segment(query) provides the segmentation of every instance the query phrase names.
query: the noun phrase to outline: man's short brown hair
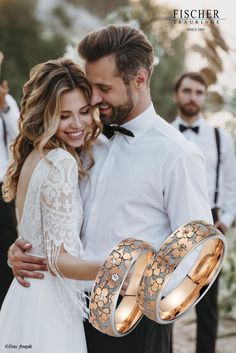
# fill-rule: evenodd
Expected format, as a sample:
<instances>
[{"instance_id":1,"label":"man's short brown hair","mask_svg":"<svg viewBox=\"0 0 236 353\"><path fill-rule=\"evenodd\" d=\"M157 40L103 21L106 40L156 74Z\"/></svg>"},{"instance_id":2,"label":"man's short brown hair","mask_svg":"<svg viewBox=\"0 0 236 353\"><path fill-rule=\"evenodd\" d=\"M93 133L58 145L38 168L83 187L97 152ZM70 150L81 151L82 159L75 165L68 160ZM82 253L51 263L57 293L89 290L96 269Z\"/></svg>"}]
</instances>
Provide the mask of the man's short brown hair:
<instances>
[{"instance_id":1,"label":"man's short brown hair","mask_svg":"<svg viewBox=\"0 0 236 353\"><path fill-rule=\"evenodd\" d=\"M200 73L196 72L188 72L183 74L182 74L177 80L174 87L174 91L177 92L178 92L179 89L183 80L186 78L189 78L200 83L205 86L206 90L207 88L207 84L205 79Z\"/></svg>"},{"instance_id":2,"label":"man's short brown hair","mask_svg":"<svg viewBox=\"0 0 236 353\"><path fill-rule=\"evenodd\" d=\"M153 48L151 44L142 32L128 25L109 25L109 26L101 28L84 36L78 46L78 51L82 58L89 62L94 62L108 55L114 54L118 73L120 74L126 84L137 74L138 70L143 68L147 70L149 79L150 79L152 73L154 57Z\"/></svg>"}]
</instances>

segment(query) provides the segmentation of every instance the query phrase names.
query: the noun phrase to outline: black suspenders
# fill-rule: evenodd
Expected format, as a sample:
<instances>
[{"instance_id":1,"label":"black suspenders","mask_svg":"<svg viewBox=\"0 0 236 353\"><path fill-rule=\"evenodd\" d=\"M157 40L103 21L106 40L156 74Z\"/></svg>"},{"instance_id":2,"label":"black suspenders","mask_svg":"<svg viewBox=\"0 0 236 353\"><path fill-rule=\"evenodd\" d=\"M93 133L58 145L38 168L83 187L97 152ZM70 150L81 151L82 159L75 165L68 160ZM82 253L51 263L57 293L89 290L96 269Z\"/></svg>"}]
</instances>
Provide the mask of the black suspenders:
<instances>
[{"instance_id":1,"label":"black suspenders","mask_svg":"<svg viewBox=\"0 0 236 353\"><path fill-rule=\"evenodd\" d=\"M215 138L217 150L217 158L216 173L215 188L214 201L215 207L217 207L217 203L219 192L219 177L220 159L220 141L220 135L219 130L218 128L214 128L215 134Z\"/></svg>"}]
</instances>

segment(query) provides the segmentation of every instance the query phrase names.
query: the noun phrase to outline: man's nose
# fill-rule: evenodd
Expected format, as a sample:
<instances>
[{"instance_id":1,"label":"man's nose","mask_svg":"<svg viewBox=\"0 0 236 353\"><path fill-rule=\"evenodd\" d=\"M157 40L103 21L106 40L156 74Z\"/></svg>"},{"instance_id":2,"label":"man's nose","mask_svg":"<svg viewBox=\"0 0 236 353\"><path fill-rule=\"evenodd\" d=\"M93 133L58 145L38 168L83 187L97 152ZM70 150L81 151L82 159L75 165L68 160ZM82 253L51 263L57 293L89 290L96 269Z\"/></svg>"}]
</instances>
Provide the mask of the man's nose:
<instances>
[{"instance_id":1,"label":"man's nose","mask_svg":"<svg viewBox=\"0 0 236 353\"><path fill-rule=\"evenodd\" d=\"M196 93L192 92L194 93L191 93L189 97L191 101L196 102L197 97Z\"/></svg>"},{"instance_id":2,"label":"man's nose","mask_svg":"<svg viewBox=\"0 0 236 353\"><path fill-rule=\"evenodd\" d=\"M102 98L97 89L93 89L92 92L91 105L94 106L100 103L101 101L102 103Z\"/></svg>"}]
</instances>

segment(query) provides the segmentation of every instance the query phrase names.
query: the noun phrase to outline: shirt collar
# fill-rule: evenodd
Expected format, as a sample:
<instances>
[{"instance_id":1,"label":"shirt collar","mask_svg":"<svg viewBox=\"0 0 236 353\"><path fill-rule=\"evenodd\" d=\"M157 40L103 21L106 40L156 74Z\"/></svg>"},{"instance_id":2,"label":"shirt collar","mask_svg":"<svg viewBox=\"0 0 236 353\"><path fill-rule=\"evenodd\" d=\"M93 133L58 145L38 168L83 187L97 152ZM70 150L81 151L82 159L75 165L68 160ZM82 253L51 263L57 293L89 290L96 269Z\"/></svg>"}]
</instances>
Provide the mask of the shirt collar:
<instances>
[{"instance_id":1,"label":"shirt collar","mask_svg":"<svg viewBox=\"0 0 236 353\"><path fill-rule=\"evenodd\" d=\"M194 127L198 126L199 127L203 126L205 124L205 120L203 116L201 115L199 115L197 119L193 124L189 124L185 121L179 116L177 116L176 121L176 122L178 125L179 126L181 124L185 126L189 126Z\"/></svg>"},{"instance_id":2,"label":"shirt collar","mask_svg":"<svg viewBox=\"0 0 236 353\"><path fill-rule=\"evenodd\" d=\"M122 127L124 127L129 130L133 132L134 136L134 137L124 135L124 136L127 140L129 143L133 143L139 138L152 126L154 121L157 117L153 104L151 103L147 109L142 113L133 119L122 125Z\"/></svg>"}]
</instances>

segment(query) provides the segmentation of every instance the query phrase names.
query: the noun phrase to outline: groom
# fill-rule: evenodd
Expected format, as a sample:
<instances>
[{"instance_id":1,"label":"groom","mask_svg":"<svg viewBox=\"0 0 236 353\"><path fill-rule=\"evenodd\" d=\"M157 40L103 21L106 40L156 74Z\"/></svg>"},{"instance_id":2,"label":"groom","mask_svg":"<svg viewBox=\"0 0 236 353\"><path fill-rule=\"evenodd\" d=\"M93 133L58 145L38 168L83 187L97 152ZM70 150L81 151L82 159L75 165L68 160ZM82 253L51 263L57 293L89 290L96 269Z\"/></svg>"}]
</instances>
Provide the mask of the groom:
<instances>
[{"instance_id":1,"label":"groom","mask_svg":"<svg viewBox=\"0 0 236 353\"><path fill-rule=\"evenodd\" d=\"M123 239L131 236L148 241L157 247L178 227L192 220L201 219L212 223L210 207L208 202L204 162L201 153L176 130L157 115L151 102L150 87L154 56L152 46L142 32L127 25L117 26L111 25L86 35L81 41L78 48L80 56L84 58L86 72L92 86L93 93L91 105L98 105L101 120L104 125L104 130L93 150L95 163L88 180L81 182L81 190L84 208L84 220L81 235L85 248L85 258L104 260L113 246ZM86 321L85 327L89 353L121 353L170 353L171 325L160 325L144 317L136 328L127 336L120 338L111 337L100 333ZM22 269L25 277L37 278L42 275L36 271L45 269L45 265L39 259L26 257L23 252L30 247L22 240L18 240L9 250L9 259L13 266L13 271L19 282L26 287L27 283L19 274ZM91 286L87 285L87 291L91 290Z\"/></svg>"}]
</instances>

